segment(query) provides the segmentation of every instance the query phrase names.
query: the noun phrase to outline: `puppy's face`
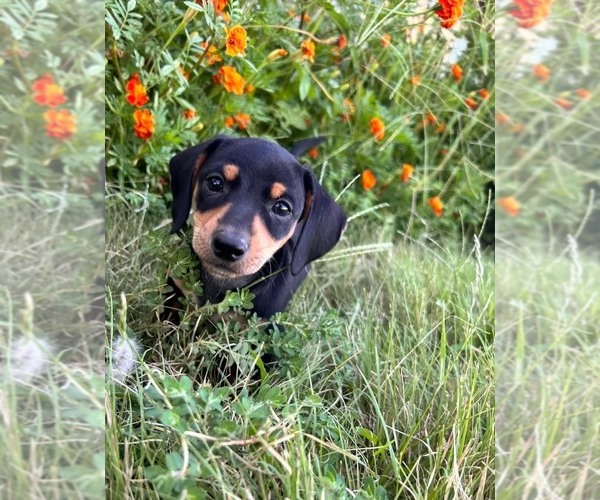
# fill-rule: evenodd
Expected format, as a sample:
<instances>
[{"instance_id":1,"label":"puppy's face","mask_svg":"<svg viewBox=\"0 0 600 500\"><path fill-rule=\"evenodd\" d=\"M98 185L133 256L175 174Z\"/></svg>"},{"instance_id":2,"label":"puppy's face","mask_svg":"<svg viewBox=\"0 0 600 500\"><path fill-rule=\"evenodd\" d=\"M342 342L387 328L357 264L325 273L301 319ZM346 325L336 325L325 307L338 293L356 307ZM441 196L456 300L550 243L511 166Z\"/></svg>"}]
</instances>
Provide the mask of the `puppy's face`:
<instances>
[{"instance_id":1,"label":"puppy's face","mask_svg":"<svg viewBox=\"0 0 600 500\"><path fill-rule=\"evenodd\" d=\"M206 272L218 281L238 283L258 272L293 235L307 202L302 167L291 154L276 144L255 139L239 139L221 144L210 155L200 154L196 160L192 179L193 187L192 199L193 249L200 259Z\"/></svg>"}]
</instances>

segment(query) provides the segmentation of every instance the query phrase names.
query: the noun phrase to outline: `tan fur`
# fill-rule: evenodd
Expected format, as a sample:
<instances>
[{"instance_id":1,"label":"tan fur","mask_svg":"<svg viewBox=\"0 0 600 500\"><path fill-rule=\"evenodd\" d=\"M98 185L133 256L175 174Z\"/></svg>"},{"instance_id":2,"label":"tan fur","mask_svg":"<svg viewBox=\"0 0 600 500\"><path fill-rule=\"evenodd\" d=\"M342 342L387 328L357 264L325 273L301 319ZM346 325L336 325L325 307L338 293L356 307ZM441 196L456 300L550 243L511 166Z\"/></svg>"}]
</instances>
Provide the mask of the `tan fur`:
<instances>
[{"instance_id":1,"label":"tan fur","mask_svg":"<svg viewBox=\"0 0 600 500\"><path fill-rule=\"evenodd\" d=\"M211 244L213 235L217 229L221 220L230 208L230 203L207 211L194 211L192 216L193 224L193 230L192 247L194 251L198 256L203 264L211 274L210 269L212 261L216 260L213 254Z\"/></svg>"},{"instance_id":2,"label":"tan fur","mask_svg":"<svg viewBox=\"0 0 600 500\"><path fill-rule=\"evenodd\" d=\"M275 182L271 187L270 193L271 199L275 200L281 197L287 190L286 186L281 183L277 182Z\"/></svg>"},{"instance_id":3,"label":"tan fur","mask_svg":"<svg viewBox=\"0 0 600 500\"><path fill-rule=\"evenodd\" d=\"M223 167L223 173L224 177L227 181L232 182L238 177L239 173L239 169L236 165L230 164L228 164Z\"/></svg>"},{"instance_id":4,"label":"tan fur","mask_svg":"<svg viewBox=\"0 0 600 500\"><path fill-rule=\"evenodd\" d=\"M288 233L280 240L273 239L260 217L256 215L253 220L251 245L248 252L244 259L247 263L246 267L246 271L251 271L249 274L256 272L290 239L294 232L296 224L293 225Z\"/></svg>"}]
</instances>

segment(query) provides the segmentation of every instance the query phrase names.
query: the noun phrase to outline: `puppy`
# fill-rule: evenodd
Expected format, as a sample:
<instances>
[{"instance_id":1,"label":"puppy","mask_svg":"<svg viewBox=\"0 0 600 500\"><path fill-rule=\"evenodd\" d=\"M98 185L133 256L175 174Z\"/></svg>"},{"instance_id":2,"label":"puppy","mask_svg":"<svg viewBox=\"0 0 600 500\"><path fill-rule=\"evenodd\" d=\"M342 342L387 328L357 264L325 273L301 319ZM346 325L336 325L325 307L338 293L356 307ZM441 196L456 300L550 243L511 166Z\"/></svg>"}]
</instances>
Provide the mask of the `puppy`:
<instances>
[{"instance_id":1,"label":"puppy","mask_svg":"<svg viewBox=\"0 0 600 500\"><path fill-rule=\"evenodd\" d=\"M213 303L221 301L228 290L248 287L254 295L253 312L266 319L278 312L284 311L293 295L307 276L310 263L330 251L339 240L346 225L346 215L319 183L313 173L298 162L298 157L322 139L309 139L298 144L289 152L274 142L253 138L233 138L218 136L178 153L170 162L171 187L173 196L172 215L172 233L178 232L185 226L191 211L192 231L192 247L200 262L204 296L199 299Z\"/></svg>"}]
</instances>

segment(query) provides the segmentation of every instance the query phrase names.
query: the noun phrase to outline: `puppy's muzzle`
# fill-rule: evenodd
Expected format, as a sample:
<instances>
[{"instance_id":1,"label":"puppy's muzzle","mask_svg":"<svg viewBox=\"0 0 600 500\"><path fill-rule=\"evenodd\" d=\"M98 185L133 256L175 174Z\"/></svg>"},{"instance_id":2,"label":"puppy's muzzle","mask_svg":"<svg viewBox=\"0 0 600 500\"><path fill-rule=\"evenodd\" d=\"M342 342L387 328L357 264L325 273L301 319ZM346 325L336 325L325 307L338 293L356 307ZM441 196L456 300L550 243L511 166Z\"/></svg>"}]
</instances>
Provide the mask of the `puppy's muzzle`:
<instances>
[{"instance_id":1,"label":"puppy's muzzle","mask_svg":"<svg viewBox=\"0 0 600 500\"><path fill-rule=\"evenodd\" d=\"M228 262L235 262L242 258L246 253L250 245L249 237L246 236L230 229L222 229L214 234L212 242L212 249L215 256Z\"/></svg>"}]
</instances>

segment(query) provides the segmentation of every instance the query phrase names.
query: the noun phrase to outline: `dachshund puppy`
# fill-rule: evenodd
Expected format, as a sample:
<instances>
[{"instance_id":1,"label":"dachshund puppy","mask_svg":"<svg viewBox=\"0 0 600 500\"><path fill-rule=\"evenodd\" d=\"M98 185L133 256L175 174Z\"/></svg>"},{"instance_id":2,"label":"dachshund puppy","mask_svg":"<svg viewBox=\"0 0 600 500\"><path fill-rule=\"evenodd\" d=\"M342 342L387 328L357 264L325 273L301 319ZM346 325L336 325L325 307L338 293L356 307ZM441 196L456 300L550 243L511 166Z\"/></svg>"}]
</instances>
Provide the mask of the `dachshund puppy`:
<instances>
[{"instance_id":1,"label":"dachshund puppy","mask_svg":"<svg viewBox=\"0 0 600 500\"><path fill-rule=\"evenodd\" d=\"M171 186L173 196L172 215L172 234L179 231L186 225L191 211L192 233L192 247L200 262L204 296L200 299L213 303L220 302L228 290L248 287L254 295L253 312L265 319L284 309L307 275L310 263L330 251L339 240L346 224L346 215L319 183L311 171L299 163L297 158L306 150L321 142L321 138L309 139L297 144L289 151L271 141L253 138L216 137L178 153L170 162Z\"/></svg>"}]
</instances>

